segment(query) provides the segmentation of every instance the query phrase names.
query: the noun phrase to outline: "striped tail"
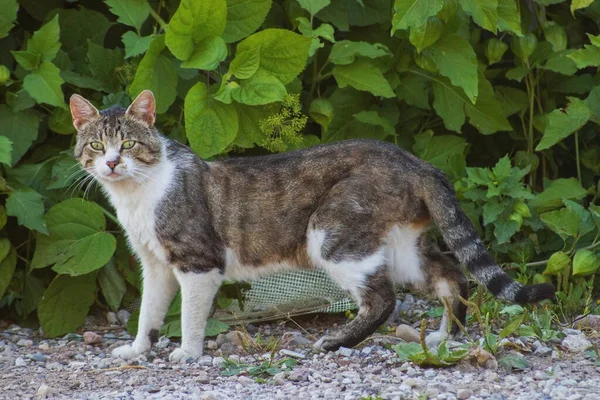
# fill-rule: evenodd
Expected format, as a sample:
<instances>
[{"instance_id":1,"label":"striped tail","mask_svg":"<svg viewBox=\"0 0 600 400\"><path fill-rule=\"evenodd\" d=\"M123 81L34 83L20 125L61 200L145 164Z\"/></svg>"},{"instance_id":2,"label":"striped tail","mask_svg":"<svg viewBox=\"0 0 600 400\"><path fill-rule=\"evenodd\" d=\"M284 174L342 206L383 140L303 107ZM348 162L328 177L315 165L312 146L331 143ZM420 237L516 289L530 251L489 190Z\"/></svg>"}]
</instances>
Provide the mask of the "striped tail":
<instances>
[{"instance_id":1,"label":"striped tail","mask_svg":"<svg viewBox=\"0 0 600 400\"><path fill-rule=\"evenodd\" d=\"M536 302L546 299L552 299L556 296L554 286L546 283L531 285L524 285L517 282L505 273L496 263L488 252L469 219L460 207L453 188L442 172L436 170L436 174L421 186L423 190L422 198L426 205L433 220L440 231L447 245L461 263L479 283L485 286L495 296L501 299L522 304Z\"/></svg>"}]
</instances>

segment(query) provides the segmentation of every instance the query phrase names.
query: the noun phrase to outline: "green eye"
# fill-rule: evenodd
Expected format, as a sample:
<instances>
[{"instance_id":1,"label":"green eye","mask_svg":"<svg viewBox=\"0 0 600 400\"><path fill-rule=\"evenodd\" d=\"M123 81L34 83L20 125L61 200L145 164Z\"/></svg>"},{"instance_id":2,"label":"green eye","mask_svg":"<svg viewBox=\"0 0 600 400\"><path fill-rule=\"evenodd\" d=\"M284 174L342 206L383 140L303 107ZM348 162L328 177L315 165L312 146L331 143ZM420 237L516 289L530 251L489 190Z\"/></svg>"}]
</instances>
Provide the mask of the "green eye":
<instances>
[{"instance_id":1,"label":"green eye","mask_svg":"<svg viewBox=\"0 0 600 400\"><path fill-rule=\"evenodd\" d=\"M104 145L100 142L91 142L90 144L93 149L96 150L102 150L104 149Z\"/></svg>"},{"instance_id":2,"label":"green eye","mask_svg":"<svg viewBox=\"0 0 600 400\"><path fill-rule=\"evenodd\" d=\"M129 140L122 143L122 149L131 149L136 143L136 142L132 140Z\"/></svg>"}]
</instances>

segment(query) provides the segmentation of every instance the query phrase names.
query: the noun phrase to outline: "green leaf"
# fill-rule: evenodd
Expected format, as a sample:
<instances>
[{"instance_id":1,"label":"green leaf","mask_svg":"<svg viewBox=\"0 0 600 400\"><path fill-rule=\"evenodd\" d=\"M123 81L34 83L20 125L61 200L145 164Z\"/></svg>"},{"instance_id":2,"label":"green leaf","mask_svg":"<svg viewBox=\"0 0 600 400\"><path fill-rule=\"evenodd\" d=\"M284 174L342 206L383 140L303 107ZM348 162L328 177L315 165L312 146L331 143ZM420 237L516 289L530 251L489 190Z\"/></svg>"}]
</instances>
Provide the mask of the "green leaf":
<instances>
[{"instance_id":1,"label":"green leaf","mask_svg":"<svg viewBox=\"0 0 600 400\"><path fill-rule=\"evenodd\" d=\"M135 28L139 32L141 29L142 25L148 17L150 12L150 7L147 2L147 0L105 0L105 2L110 8L110 12L119 17L117 21L121 23Z\"/></svg>"},{"instance_id":2,"label":"green leaf","mask_svg":"<svg viewBox=\"0 0 600 400\"><path fill-rule=\"evenodd\" d=\"M311 15L315 15L320 11L331 3L331 0L297 0L300 6L304 9L308 11Z\"/></svg>"},{"instance_id":3,"label":"green leaf","mask_svg":"<svg viewBox=\"0 0 600 400\"><path fill-rule=\"evenodd\" d=\"M162 34L153 38L147 53L142 58L133 81L130 86L128 92L133 99L142 91L146 89L152 90L156 99L156 112L160 114L166 112L176 98L178 78L176 69L170 59L160 54L163 50L165 46L165 39Z\"/></svg>"},{"instance_id":4,"label":"green leaf","mask_svg":"<svg viewBox=\"0 0 600 400\"><path fill-rule=\"evenodd\" d=\"M17 306L17 311L21 318L25 318L38 307L40 301L46 288L45 283L31 274L28 274L25 279L25 283L23 291L23 296L21 302Z\"/></svg>"},{"instance_id":5,"label":"green leaf","mask_svg":"<svg viewBox=\"0 0 600 400\"><path fill-rule=\"evenodd\" d=\"M46 219L49 232L49 236L37 235L36 247L31 266L33 268L41 268L53 264L53 270L60 274L66 274L76 276L87 274L100 268L108 262L116 250L116 239L110 234L105 232L106 224L104 215L100 207L94 203L76 198L63 201L51 208L46 215Z\"/></svg>"},{"instance_id":6,"label":"green leaf","mask_svg":"<svg viewBox=\"0 0 600 400\"><path fill-rule=\"evenodd\" d=\"M45 292L38 306L38 316L42 327L46 336L51 338L75 331L83 322L89 310L95 299L96 285L96 273L92 273L75 277L60 275L55 278Z\"/></svg>"},{"instance_id":7,"label":"green leaf","mask_svg":"<svg viewBox=\"0 0 600 400\"><path fill-rule=\"evenodd\" d=\"M186 96L184 105L186 133L190 143L191 148L201 157L206 158L222 153L235 139L238 132L238 118L236 110L234 106L218 102L211 99L204 83L198 83L191 88Z\"/></svg>"},{"instance_id":8,"label":"green leaf","mask_svg":"<svg viewBox=\"0 0 600 400\"><path fill-rule=\"evenodd\" d=\"M332 72L340 88L350 86L362 91L367 91L377 96L389 98L396 97L389 83L378 68L369 61L365 59L357 59L353 64L347 65L336 65Z\"/></svg>"},{"instance_id":9,"label":"green leaf","mask_svg":"<svg viewBox=\"0 0 600 400\"><path fill-rule=\"evenodd\" d=\"M568 255L561 251L559 251L552 254L549 259L546 267L542 274L547 275L562 275L565 269L569 267L571 263L571 261Z\"/></svg>"},{"instance_id":10,"label":"green leaf","mask_svg":"<svg viewBox=\"0 0 600 400\"><path fill-rule=\"evenodd\" d=\"M123 66L124 62L124 58L121 49L107 49L90 41L88 44L88 58L90 62L89 68L93 76L104 84L109 89L106 91L118 91L120 84L116 70L118 68Z\"/></svg>"},{"instance_id":11,"label":"green leaf","mask_svg":"<svg viewBox=\"0 0 600 400\"><path fill-rule=\"evenodd\" d=\"M600 66L600 47L585 44L583 49L577 50L568 55L567 57L574 61L576 65L579 69L585 68L590 66L594 66L596 67Z\"/></svg>"},{"instance_id":12,"label":"green leaf","mask_svg":"<svg viewBox=\"0 0 600 400\"><path fill-rule=\"evenodd\" d=\"M6 37L15 24L19 7L17 0L0 0L0 39ZM0 299L2 296L0 293Z\"/></svg>"},{"instance_id":13,"label":"green leaf","mask_svg":"<svg viewBox=\"0 0 600 400\"><path fill-rule=\"evenodd\" d=\"M239 129L236 137L235 138L234 144L242 148L250 148L259 143L263 140L265 136L260 129L260 121L265 117L264 113L260 107L252 107L237 103L235 103L235 108L237 113L239 124L238 122Z\"/></svg>"},{"instance_id":14,"label":"green leaf","mask_svg":"<svg viewBox=\"0 0 600 400\"><path fill-rule=\"evenodd\" d=\"M218 36L209 36L196 44L192 53L188 59L180 64L182 68L193 68L205 70L214 70L227 56L227 47L223 39Z\"/></svg>"},{"instance_id":15,"label":"green leaf","mask_svg":"<svg viewBox=\"0 0 600 400\"><path fill-rule=\"evenodd\" d=\"M373 59L390 55L389 50L384 46L378 43L373 44L365 42L354 42L347 40L343 40L334 44L329 55L329 61L334 64L341 65L345 65L352 64L355 60L357 56L367 57Z\"/></svg>"},{"instance_id":16,"label":"green leaf","mask_svg":"<svg viewBox=\"0 0 600 400\"><path fill-rule=\"evenodd\" d=\"M443 21L436 17L430 17L425 24L419 27L412 27L410 30L409 40L416 47L418 54L420 52L434 43L441 37L443 31L444 25Z\"/></svg>"},{"instance_id":17,"label":"green leaf","mask_svg":"<svg viewBox=\"0 0 600 400\"><path fill-rule=\"evenodd\" d=\"M19 224L25 226L30 229L38 231L47 235L48 231L47 224L43 217L44 213L44 205L42 196L37 192L31 189L25 188L27 189L21 189L10 192L6 203L7 215L17 217Z\"/></svg>"},{"instance_id":18,"label":"green leaf","mask_svg":"<svg viewBox=\"0 0 600 400\"><path fill-rule=\"evenodd\" d=\"M88 76L81 75L72 71L61 71L61 76L66 82L76 86L80 88L92 89L98 91L107 91L107 89L103 83L96 79Z\"/></svg>"},{"instance_id":19,"label":"green leaf","mask_svg":"<svg viewBox=\"0 0 600 400\"><path fill-rule=\"evenodd\" d=\"M456 157L464 161L467 144L465 139L460 137L449 135L442 135L434 136L433 131L429 130L414 136L415 142L413 149L416 155L440 169L446 173L451 175L453 171L453 167L450 161Z\"/></svg>"},{"instance_id":20,"label":"green leaf","mask_svg":"<svg viewBox=\"0 0 600 400\"><path fill-rule=\"evenodd\" d=\"M580 100L579 98L569 97L569 103L566 109L557 109L551 112L547 118L546 128L543 136L536 148L537 151L548 149L581 128L592 116L591 110L587 106L584 101Z\"/></svg>"},{"instance_id":21,"label":"green leaf","mask_svg":"<svg viewBox=\"0 0 600 400\"><path fill-rule=\"evenodd\" d=\"M431 109L429 101L430 91L430 87L429 80L425 77L414 74L409 74L401 77L398 87L395 90L396 96L400 99L404 101L409 105L417 107L425 110L429 110Z\"/></svg>"},{"instance_id":22,"label":"green leaf","mask_svg":"<svg viewBox=\"0 0 600 400\"><path fill-rule=\"evenodd\" d=\"M478 76L476 55L468 41L456 35L446 35L431 46L424 50L424 54L428 56L433 60L441 75L448 77L454 86L461 87L471 102L475 104L478 94Z\"/></svg>"},{"instance_id":23,"label":"green leaf","mask_svg":"<svg viewBox=\"0 0 600 400\"><path fill-rule=\"evenodd\" d=\"M586 276L592 275L596 273L600 267L600 258L592 251L585 249L578 249L575 254L573 261L573 275L577 275Z\"/></svg>"},{"instance_id":24,"label":"green leaf","mask_svg":"<svg viewBox=\"0 0 600 400\"><path fill-rule=\"evenodd\" d=\"M59 107L65 107L64 102L64 96L61 87L64 82L60 75L60 70L54 64L49 61L43 61L37 70L30 72L24 79L23 84L23 88L27 91L29 95L39 103L44 103Z\"/></svg>"},{"instance_id":25,"label":"green leaf","mask_svg":"<svg viewBox=\"0 0 600 400\"><path fill-rule=\"evenodd\" d=\"M464 12L472 17L475 23L491 32L495 33L497 32L498 16L498 0L461 0L460 4Z\"/></svg>"},{"instance_id":26,"label":"green leaf","mask_svg":"<svg viewBox=\"0 0 600 400\"><path fill-rule=\"evenodd\" d=\"M229 68L229 72L239 79L247 79L254 75L257 72L260 65L260 53L256 51L252 50L241 52L238 50L235 57L230 64Z\"/></svg>"},{"instance_id":27,"label":"green leaf","mask_svg":"<svg viewBox=\"0 0 600 400\"><path fill-rule=\"evenodd\" d=\"M72 117L70 112L62 108L55 108L48 121L48 127L54 132L65 135L70 135L76 132L72 122Z\"/></svg>"},{"instance_id":28,"label":"green leaf","mask_svg":"<svg viewBox=\"0 0 600 400\"><path fill-rule=\"evenodd\" d=\"M383 117L376 111L362 111L354 115L354 119L355 118L361 122L371 125L378 126L382 128L384 134L384 138L395 132L394 126L392 124L387 118Z\"/></svg>"},{"instance_id":29,"label":"green leaf","mask_svg":"<svg viewBox=\"0 0 600 400\"><path fill-rule=\"evenodd\" d=\"M126 291L126 282L118 270L113 262L110 262L100 270L98 274L98 281L107 305L115 312L119 309L121 302Z\"/></svg>"},{"instance_id":30,"label":"green leaf","mask_svg":"<svg viewBox=\"0 0 600 400\"><path fill-rule=\"evenodd\" d=\"M499 338L500 340L505 338L509 336L515 332L520 326L524 318L524 314L521 314L514 318L506 324L499 334Z\"/></svg>"},{"instance_id":31,"label":"green leaf","mask_svg":"<svg viewBox=\"0 0 600 400\"><path fill-rule=\"evenodd\" d=\"M56 57L61 45L59 40L60 30L58 16L57 14L54 18L44 25L37 31L33 35L27 44L27 51L35 54L39 54L42 61L51 61Z\"/></svg>"},{"instance_id":32,"label":"green leaf","mask_svg":"<svg viewBox=\"0 0 600 400\"><path fill-rule=\"evenodd\" d=\"M256 73L250 78L241 82L239 90L232 92L232 98L236 100L237 102L248 105L264 105L283 100L287 93L285 86L276 78L264 72Z\"/></svg>"},{"instance_id":33,"label":"green leaf","mask_svg":"<svg viewBox=\"0 0 600 400\"><path fill-rule=\"evenodd\" d=\"M311 103L308 112L309 116L316 122L321 125L324 130L326 130L333 119L334 115L333 107L331 103L328 99L320 98L315 98Z\"/></svg>"},{"instance_id":34,"label":"green leaf","mask_svg":"<svg viewBox=\"0 0 600 400\"><path fill-rule=\"evenodd\" d=\"M205 335L209 337L216 336L221 333L225 332L230 329L230 326L214 318L208 318L207 323L205 330Z\"/></svg>"},{"instance_id":35,"label":"green leaf","mask_svg":"<svg viewBox=\"0 0 600 400\"><path fill-rule=\"evenodd\" d=\"M2 237L0 240L0 300L3 296L10 283L16 268L17 258L16 251L8 239Z\"/></svg>"},{"instance_id":36,"label":"green leaf","mask_svg":"<svg viewBox=\"0 0 600 400\"><path fill-rule=\"evenodd\" d=\"M284 84L291 82L299 73L303 71L306 65L311 38L305 37L292 32L288 30L278 29L265 29L245 39L238 44L236 52L240 54L244 52L258 52L260 56L259 63L259 70L264 70L278 79Z\"/></svg>"},{"instance_id":37,"label":"green leaf","mask_svg":"<svg viewBox=\"0 0 600 400\"><path fill-rule=\"evenodd\" d=\"M522 90L506 86L495 86L495 96L499 101L503 110L504 116L507 117L517 113L521 113L526 111L528 107L528 98L527 93Z\"/></svg>"},{"instance_id":38,"label":"green leaf","mask_svg":"<svg viewBox=\"0 0 600 400\"><path fill-rule=\"evenodd\" d=\"M572 0L570 8L572 14L574 15L576 10L581 9L583 9L588 7L595 1L593 0Z\"/></svg>"},{"instance_id":39,"label":"green leaf","mask_svg":"<svg viewBox=\"0 0 600 400\"><path fill-rule=\"evenodd\" d=\"M271 8L272 0L227 0L227 21L225 29L221 36L228 43L236 42L247 37L259 28L264 21L268 13Z\"/></svg>"},{"instance_id":40,"label":"green leaf","mask_svg":"<svg viewBox=\"0 0 600 400\"><path fill-rule=\"evenodd\" d=\"M524 370L530 366L528 362L523 355L515 353L516 354L509 354L499 359L498 364L509 371L513 369L518 370Z\"/></svg>"},{"instance_id":41,"label":"green leaf","mask_svg":"<svg viewBox=\"0 0 600 400\"><path fill-rule=\"evenodd\" d=\"M540 214L541 220L554 232L561 236L563 240L569 237L577 237L581 221L580 216L575 212L566 208L562 208L559 210L553 211Z\"/></svg>"},{"instance_id":42,"label":"green leaf","mask_svg":"<svg viewBox=\"0 0 600 400\"><path fill-rule=\"evenodd\" d=\"M49 190L56 189L61 189L69 186L78 180L83 178L84 174L84 170L80 168L80 164L72 157L68 156L62 156L55 161L52 166L50 184L45 188Z\"/></svg>"},{"instance_id":43,"label":"green leaf","mask_svg":"<svg viewBox=\"0 0 600 400\"><path fill-rule=\"evenodd\" d=\"M35 53L30 51L11 51L16 61L26 70L30 71L38 68L41 61L41 56L39 53Z\"/></svg>"},{"instance_id":44,"label":"green leaf","mask_svg":"<svg viewBox=\"0 0 600 400\"><path fill-rule=\"evenodd\" d=\"M539 194L531 201L530 205L539 213L555 209L561 207L563 204L563 198L574 200L578 200L582 199L587 195L587 191L583 188L578 180L574 178L561 178L551 182L549 186L545 188L543 192Z\"/></svg>"},{"instance_id":45,"label":"green leaf","mask_svg":"<svg viewBox=\"0 0 600 400\"><path fill-rule=\"evenodd\" d=\"M497 17L497 26L500 31L509 31L514 33L518 36L522 36L520 13L514 0L498 0Z\"/></svg>"},{"instance_id":46,"label":"green leaf","mask_svg":"<svg viewBox=\"0 0 600 400\"><path fill-rule=\"evenodd\" d=\"M496 237L498 244L501 244L509 242L513 235L518 232L520 228L519 224L516 221L499 219L495 221L494 232L494 236Z\"/></svg>"},{"instance_id":47,"label":"green leaf","mask_svg":"<svg viewBox=\"0 0 600 400\"><path fill-rule=\"evenodd\" d=\"M188 0L182 0L177 10L169 22L166 34L165 42L170 51L179 59L183 61L188 59L192 54L195 46L204 39L213 36L219 36L224 32L226 24L227 6L225 0L206 0L202 1Z\"/></svg>"},{"instance_id":48,"label":"green leaf","mask_svg":"<svg viewBox=\"0 0 600 400\"><path fill-rule=\"evenodd\" d=\"M0 163L2 163L6 164L10 166L11 165L12 155L12 142L9 138L4 136L0 136Z\"/></svg>"},{"instance_id":49,"label":"green leaf","mask_svg":"<svg viewBox=\"0 0 600 400\"><path fill-rule=\"evenodd\" d=\"M394 5L394 13L392 23L392 29L391 33L393 34L398 30L407 29L411 27L419 27L425 24L428 18L437 14L442 8L444 4L444 0L395 0Z\"/></svg>"},{"instance_id":50,"label":"green leaf","mask_svg":"<svg viewBox=\"0 0 600 400\"><path fill-rule=\"evenodd\" d=\"M125 59L137 56L146 52L147 51L154 36L150 35L150 36L141 37L134 32L130 31L124 33L122 37L122 41L125 47Z\"/></svg>"},{"instance_id":51,"label":"green leaf","mask_svg":"<svg viewBox=\"0 0 600 400\"><path fill-rule=\"evenodd\" d=\"M6 212L6 208L2 205L0 205L0 229L4 228L6 226L8 217Z\"/></svg>"}]
</instances>

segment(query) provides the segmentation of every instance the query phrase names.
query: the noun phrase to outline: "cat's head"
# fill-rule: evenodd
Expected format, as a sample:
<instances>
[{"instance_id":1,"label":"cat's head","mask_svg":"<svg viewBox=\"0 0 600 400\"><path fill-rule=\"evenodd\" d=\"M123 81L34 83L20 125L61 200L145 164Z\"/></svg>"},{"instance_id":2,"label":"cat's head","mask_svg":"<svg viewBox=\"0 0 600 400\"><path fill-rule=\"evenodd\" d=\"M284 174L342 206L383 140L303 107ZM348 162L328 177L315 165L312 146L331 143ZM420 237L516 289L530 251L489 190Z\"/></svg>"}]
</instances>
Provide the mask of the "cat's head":
<instances>
[{"instance_id":1,"label":"cat's head","mask_svg":"<svg viewBox=\"0 0 600 400\"><path fill-rule=\"evenodd\" d=\"M161 161L161 142L160 135L154 127L155 113L155 100L151 91L145 89L126 110L117 106L99 112L89 101L78 95L73 95L70 100L70 107L74 125L77 131L77 140L75 148L75 156L83 168L101 182L106 183L128 180L136 182L141 182L151 177L151 168Z\"/></svg>"}]
</instances>

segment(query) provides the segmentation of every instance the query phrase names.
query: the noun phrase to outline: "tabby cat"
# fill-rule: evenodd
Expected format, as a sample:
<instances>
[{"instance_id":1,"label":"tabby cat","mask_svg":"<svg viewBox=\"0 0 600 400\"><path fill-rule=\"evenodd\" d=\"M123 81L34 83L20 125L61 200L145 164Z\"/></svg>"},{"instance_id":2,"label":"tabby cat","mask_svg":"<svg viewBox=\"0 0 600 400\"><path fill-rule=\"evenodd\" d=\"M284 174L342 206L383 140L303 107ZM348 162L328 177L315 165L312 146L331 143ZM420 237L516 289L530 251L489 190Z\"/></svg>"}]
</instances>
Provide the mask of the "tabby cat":
<instances>
[{"instance_id":1,"label":"tabby cat","mask_svg":"<svg viewBox=\"0 0 600 400\"><path fill-rule=\"evenodd\" d=\"M185 146L162 136L155 127L155 100L151 91L143 91L126 110L117 106L100 112L80 95L72 95L70 104L74 125L78 132L75 155L82 167L100 183L115 208L132 248L143 265L143 291L138 332L132 344L119 347L112 352L114 356L129 359L149 350L156 339L169 305L180 286L182 295L182 345L170 354L170 361L180 361L201 356L203 352L204 330L214 297L223 280L249 280L280 271L322 269L360 305L358 315L333 336L322 337L315 345L325 350L354 346L362 341L389 317L395 306L394 284L434 293L452 309L445 310L440 329L427 337L427 342L434 345L458 330L449 316L450 312L464 324L466 311L458 296L468 297L467 279L458 267L427 240L425 234L432 223L436 225L449 248L472 276L498 298L519 303L528 303L554 297L554 288L548 284L525 286L512 280L493 260L457 201L452 186L441 171L392 144L369 140L352 140L281 154L260 157L232 158L206 163Z\"/></svg>"}]
</instances>

